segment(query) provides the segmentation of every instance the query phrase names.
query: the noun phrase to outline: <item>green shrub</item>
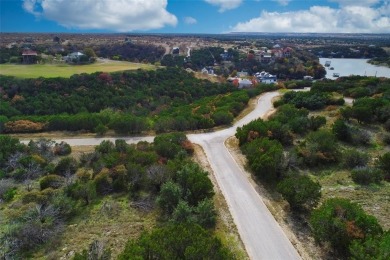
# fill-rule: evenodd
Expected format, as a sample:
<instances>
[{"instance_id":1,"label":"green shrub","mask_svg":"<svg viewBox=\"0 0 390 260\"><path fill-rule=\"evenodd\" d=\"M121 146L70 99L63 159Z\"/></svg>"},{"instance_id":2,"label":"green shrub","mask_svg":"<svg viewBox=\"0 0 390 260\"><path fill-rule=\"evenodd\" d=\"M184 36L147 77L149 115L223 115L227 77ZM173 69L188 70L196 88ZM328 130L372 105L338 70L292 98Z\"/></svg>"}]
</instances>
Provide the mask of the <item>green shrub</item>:
<instances>
[{"instance_id":1,"label":"green shrub","mask_svg":"<svg viewBox=\"0 0 390 260\"><path fill-rule=\"evenodd\" d=\"M298 153L303 159L306 164L310 166L315 166L329 164L333 163L338 162L340 153L339 152L339 145L336 140L335 136L330 132L321 128L320 130L314 132L310 132L307 136L305 140L298 148Z\"/></svg>"},{"instance_id":2,"label":"green shrub","mask_svg":"<svg viewBox=\"0 0 390 260\"><path fill-rule=\"evenodd\" d=\"M130 240L127 244L125 249L118 259L120 260L135 259L204 259L225 260L236 259L229 250L229 249L223 246L220 240L210 232L195 224L187 223L176 225L170 225L155 229L148 233L144 233L136 240Z\"/></svg>"},{"instance_id":3,"label":"green shrub","mask_svg":"<svg viewBox=\"0 0 390 260\"><path fill-rule=\"evenodd\" d=\"M351 176L353 180L353 181L359 184L363 185L367 185L373 183L379 183L383 180L383 176L382 172L378 169L369 167L361 167L353 170L352 169Z\"/></svg>"},{"instance_id":4,"label":"green shrub","mask_svg":"<svg viewBox=\"0 0 390 260\"><path fill-rule=\"evenodd\" d=\"M55 173L58 174L62 176L71 175L75 174L78 168L78 164L77 162L74 158L70 157L67 157L63 158L59 161L54 170Z\"/></svg>"},{"instance_id":5,"label":"green shrub","mask_svg":"<svg viewBox=\"0 0 390 260\"><path fill-rule=\"evenodd\" d=\"M64 142L60 142L62 143L56 143L54 147L54 154L60 156L68 155L70 154L72 150L70 145Z\"/></svg>"},{"instance_id":6,"label":"green shrub","mask_svg":"<svg viewBox=\"0 0 390 260\"><path fill-rule=\"evenodd\" d=\"M349 249L351 256L352 260L365 260L369 259L372 260L376 259L381 260L390 259L390 231L386 231L383 235L379 236L373 236L369 237L364 240L357 240L353 241Z\"/></svg>"},{"instance_id":7,"label":"green shrub","mask_svg":"<svg viewBox=\"0 0 390 260\"><path fill-rule=\"evenodd\" d=\"M348 149L342 153L342 158L343 166L349 169L352 169L356 167L362 167L366 166L369 160L369 156L367 153L363 152L359 152L358 150L352 149Z\"/></svg>"},{"instance_id":8,"label":"green shrub","mask_svg":"<svg viewBox=\"0 0 390 260\"><path fill-rule=\"evenodd\" d=\"M304 209L310 209L316 206L321 196L321 185L317 182L312 181L309 176L303 175L297 175L295 176L291 176L284 179L277 185L277 190L282 194L283 198L287 200L291 208L295 210Z\"/></svg>"},{"instance_id":9,"label":"green shrub","mask_svg":"<svg viewBox=\"0 0 390 260\"><path fill-rule=\"evenodd\" d=\"M378 158L377 165L383 172L384 174L384 178L388 181L390 181L390 152L388 152Z\"/></svg>"},{"instance_id":10,"label":"green shrub","mask_svg":"<svg viewBox=\"0 0 390 260\"><path fill-rule=\"evenodd\" d=\"M318 208L313 211L310 219L310 223L314 237L319 242L329 242L333 249L341 255L346 256L349 252L348 248L354 240L361 240L368 236L374 236L382 233L382 229L375 217L367 214L364 211L359 205L346 199L336 198L332 198L327 200Z\"/></svg>"},{"instance_id":11,"label":"green shrub","mask_svg":"<svg viewBox=\"0 0 390 260\"><path fill-rule=\"evenodd\" d=\"M61 176L52 174L50 175L49 175L42 177L39 183L40 183L40 189L43 190L47 188L51 188L56 189L60 188L64 183L65 182L65 178Z\"/></svg>"},{"instance_id":12,"label":"green shrub","mask_svg":"<svg viewBox=\"0 0 390 260\"><path fill-rule=\"evenodd\" d=\"M4 201L8 202L12 200L16 194L17 192L17 188L15 187L11 187L13 188L10 188L3 193L1 197Z\"/></svg>"},{"instance_id":13,"label":"green shrub","mask_svg":"<svg viewBox=\"0 0 390 260\"><path fill-rule=\"evenodd\" d=\"M243 151L247 158L249 166L258 177L267 181L274 181L280 178L282 173L280 166L282 165L283 155L283 148L280 142L275 140L271 140L267 138L262 138L260 139L256 139L249 143L247 143L242 147Z\"/></svg>"},{"instance_id":14,"label":"green shrub","mask_svg":"<svg viewBox=\"0 0 390 260\"><path fill-rule=\"evenodd\" d=\"M346 124L344 120L340 119L339 119L335 121L335 122L332 126L332 131L338 140L346 142L349 142L351 139L350 127Z\"/></svg>"}]
</instances>

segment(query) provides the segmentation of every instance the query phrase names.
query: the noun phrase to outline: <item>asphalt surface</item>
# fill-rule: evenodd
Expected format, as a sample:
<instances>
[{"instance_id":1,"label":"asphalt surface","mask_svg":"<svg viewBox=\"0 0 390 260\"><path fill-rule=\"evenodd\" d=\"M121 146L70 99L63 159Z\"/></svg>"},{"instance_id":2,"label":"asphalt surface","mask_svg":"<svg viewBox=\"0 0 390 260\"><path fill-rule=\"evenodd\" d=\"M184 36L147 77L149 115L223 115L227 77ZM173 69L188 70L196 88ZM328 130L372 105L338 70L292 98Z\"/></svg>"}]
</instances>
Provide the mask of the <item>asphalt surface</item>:
<instances>
[{"instance_id":1,"label":"asphalt surface","mask_svg":"<svg viewBox=\"0 0 390 260\"><path fill-rule=\"evenodd\" d=\"M237 127L242 126L253 120L263 116L272 109L272 104L271 100L279 94L276 92L269 92L262 95L259 99L256 108L249 114L240 120L232 127L219 131L209 133L193 134L188 135L189 140L202 146L206 154L220 188L226 200L233 218L250 259L254 259L274 260L281 259L285 260L301 258L281 228L267 208L259 195L249 181L247 175L244 171L236 162L225 146L225 142L227 138L234 135ZM145 141L152 142L154 137L148 137L106 138L82 138L62 139L54 140L58 142L64 141L72 146L81 145L98 145L101 141L106 140L124 139L128 143L136 143L140 141Z\"/></svg>"}]
</instances>

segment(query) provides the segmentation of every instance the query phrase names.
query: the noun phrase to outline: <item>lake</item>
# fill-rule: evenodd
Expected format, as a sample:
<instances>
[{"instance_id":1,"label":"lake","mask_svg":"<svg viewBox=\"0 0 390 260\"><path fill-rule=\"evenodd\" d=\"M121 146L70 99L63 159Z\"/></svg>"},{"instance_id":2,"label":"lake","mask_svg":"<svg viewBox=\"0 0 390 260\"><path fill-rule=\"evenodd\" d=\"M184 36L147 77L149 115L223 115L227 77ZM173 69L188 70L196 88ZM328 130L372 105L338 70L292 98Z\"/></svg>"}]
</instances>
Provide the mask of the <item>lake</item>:
<instances>
[{"instance_id":1,"label":"lake","mask_svg":"<svg viewBox=\"0 0 390 260\"><path fill-rule=\"evenodd\" d=\"M320 63L324 66L326 61L330 61L331 65L329 67L325 67L327 72L326 78L332 79L336 79L336 77L333 77L333 73L339 73L339 76L359 75L364 76L370 76L385 77L390 78L390 68L381 66L377 66L367 63L368 59L346 59L348 58L341 59L331 58L333 59L325 58L320 58ZM330 67L334 68L334 70L330 70Z\"/></svg>"}]
</instances>

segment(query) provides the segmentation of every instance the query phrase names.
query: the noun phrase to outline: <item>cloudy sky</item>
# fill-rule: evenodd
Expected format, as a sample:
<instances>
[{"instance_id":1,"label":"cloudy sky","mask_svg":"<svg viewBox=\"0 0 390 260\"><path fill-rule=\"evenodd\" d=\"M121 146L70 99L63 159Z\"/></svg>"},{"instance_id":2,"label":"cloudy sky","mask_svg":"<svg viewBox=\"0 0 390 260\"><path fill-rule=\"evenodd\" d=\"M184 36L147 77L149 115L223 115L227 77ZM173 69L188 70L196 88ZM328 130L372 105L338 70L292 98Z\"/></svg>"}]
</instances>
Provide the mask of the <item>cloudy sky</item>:
<instances>
[{"instance_id":1,"label":"cloudy sky","mask_svg":"<svg viewBox=\"0 0 390 260\"><path fill-rule=\"evenodd\" d=\"M359 33L390 33L390 0L0 0L0 32L140 32L163 33L216 33L239 32L272 32Z\"/></svg>"}]
</instances>

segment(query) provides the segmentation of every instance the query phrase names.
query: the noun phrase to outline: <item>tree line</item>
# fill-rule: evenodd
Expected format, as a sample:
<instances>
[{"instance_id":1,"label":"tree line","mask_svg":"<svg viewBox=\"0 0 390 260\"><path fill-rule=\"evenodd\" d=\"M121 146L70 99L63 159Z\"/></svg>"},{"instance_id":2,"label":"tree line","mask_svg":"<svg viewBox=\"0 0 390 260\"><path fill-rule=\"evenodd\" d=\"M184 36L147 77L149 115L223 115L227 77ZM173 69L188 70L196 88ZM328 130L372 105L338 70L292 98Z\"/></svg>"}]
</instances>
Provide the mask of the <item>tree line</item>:
<instances>
[{"instance_id":1,"label":"tree line","mask_svg":"<svg viewBox=\"0 0 390 260\"><path fill-rule=\"evenodd\" d=\"M75 75L68 79L64 78L48 79L43 78L35 79L19 79L12 77L0 76L3 84L1 88L2 96L0 106L0 131L8 133L21 132L34 132L59 130L76 131L81 130L95 132L101 134L110 129L114 130L120 134L139 133L146 130L151 129L161 132L175 130L189 130L209 128L219 125L229 124L233 119L244 107L251 96L273 88L269 86L263 86L250 90L239 90L230 84L212 83L208 81L196 79L193 75L181 69L175 68L167 68L154 71L143 71L112 73L99 73Z\"/></svg>"}]
</instances>

